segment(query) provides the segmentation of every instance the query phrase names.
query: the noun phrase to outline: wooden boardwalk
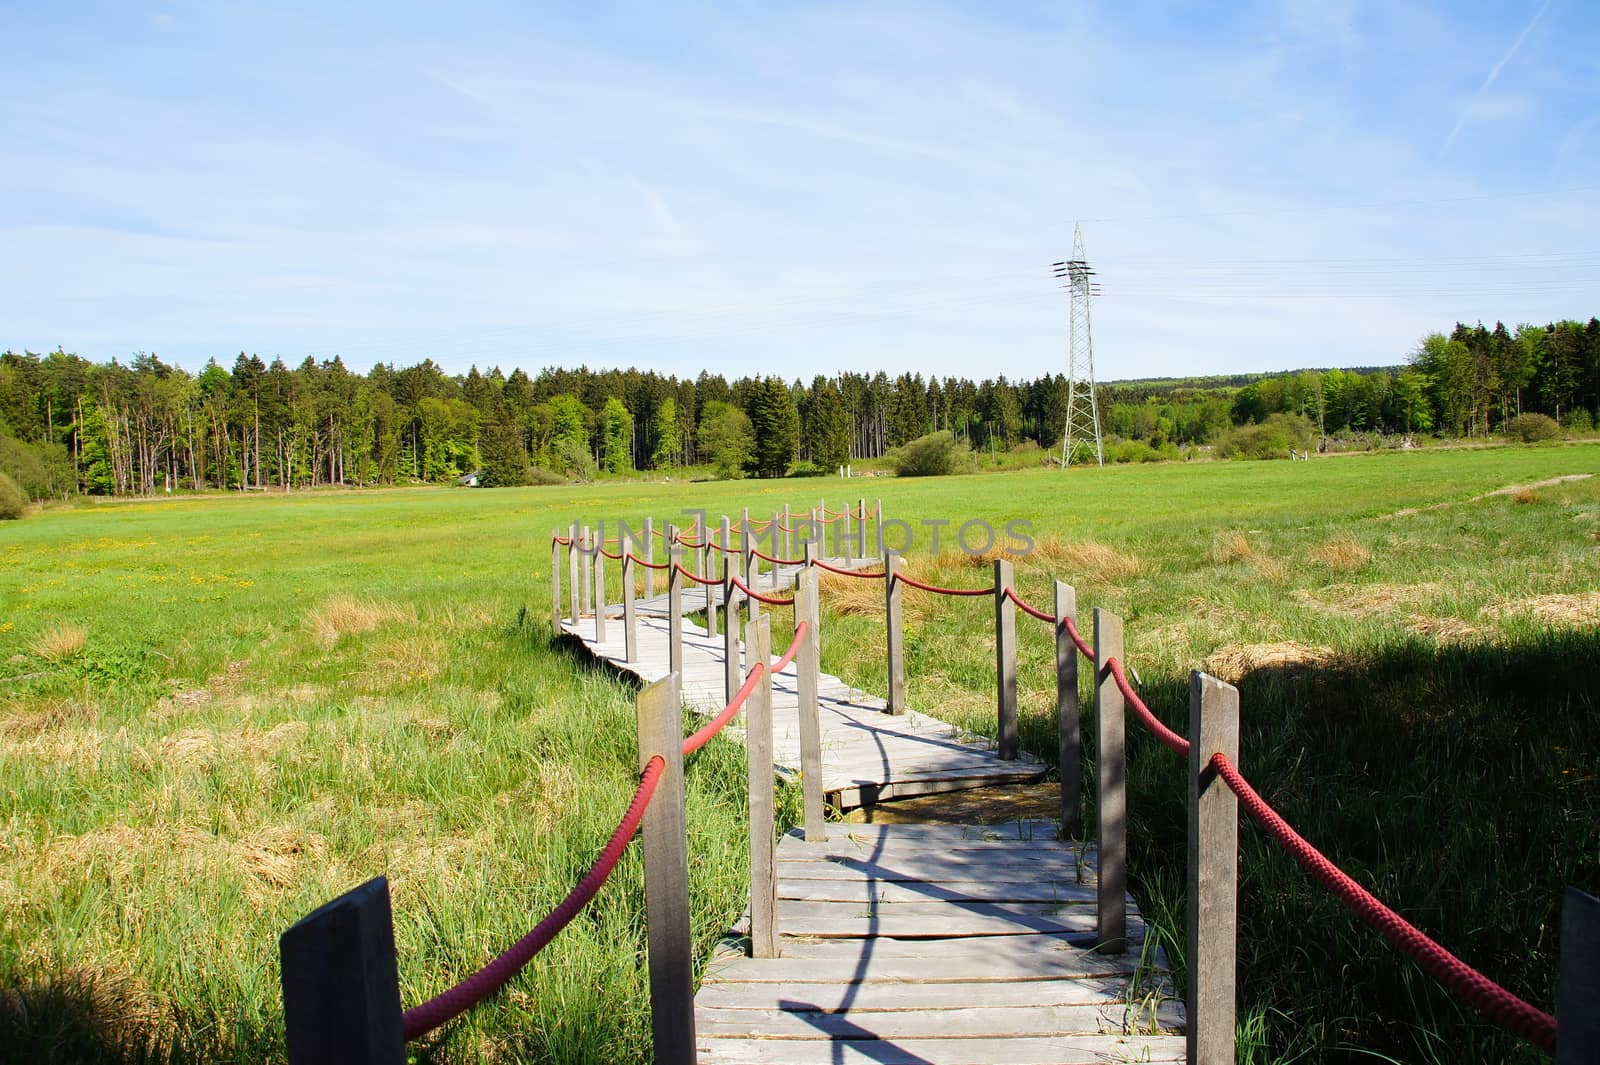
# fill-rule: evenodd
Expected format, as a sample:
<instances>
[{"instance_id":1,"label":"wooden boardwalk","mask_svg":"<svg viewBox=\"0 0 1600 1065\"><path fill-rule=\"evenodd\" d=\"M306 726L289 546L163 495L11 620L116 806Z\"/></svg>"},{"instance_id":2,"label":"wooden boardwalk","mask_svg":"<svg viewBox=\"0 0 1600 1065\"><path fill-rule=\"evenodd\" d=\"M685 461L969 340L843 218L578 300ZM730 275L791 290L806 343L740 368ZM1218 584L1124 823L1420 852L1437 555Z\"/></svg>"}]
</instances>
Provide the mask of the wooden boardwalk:
<instances>
[{"instance_id":1,"label":"wooden boardwalk","mask_svg":"<svg viewBox=\"0 0 1600 1065\"><path fill-rule=\"evenodd\" d=\"M1172 998L1162 953L1146 943L1144 926L1131 896L1126 899L1128 950L1115 955L1096 952L1096 867L1092 846L1058 839L1055 822L1025 821L996 826L901 824L829 824L826 842L806 842L797 831L782 838L776 851L779 958L750 958L739 928L709 963L694 1005L700 1061L817 1065L1032 1065L1089 1062L1179 1062L1185 1054L1183 1005ZM987 785L1040 780L1046 768L1032 756L1001 762L990 743L916 711L890 716L883 701L824 673L818 681L824 792L839 807ZM596 642L593 616L562 622L595 656L648 683L668 674L668 621L653 610L638 614L638 660L627 663L620 615L608 624L606 641ZM724 640L685 620L682 698L696 712L710 716L726 704ZM791 773L799 763L797 674L793 665L773 677L774 759ZM787 585L790 574L783 573L760 584L762 591ZM685 589L686 610L704 605L705 596Z\"/></svg>"},{"instance_id":2,"label":"wooden boardwalk","mask_svg":"<svg viewBox=\"0 0 1600 1065\"><path fill-rule=\"evenodd\" d=\"M823 790L831 803L843 810L878 801L1005 783L1036 782L1044 777L1047 768L1036 758L1027 755L1003 762L994 755L992 741L970 735L914 709L898 716L885 713L886 701L852 688L835 676L820 676L818 695L823 771ZM610 620L605 643L596 643L593 617L574 625L567 619L564 630L582 639L593 655L649 683L668 675L668 621L662 617L642 615L637 620L640 647L637 662L626 662L621 617ZM710 717L727 704L724 637L707 637L704 628L685 621L682 690L685 706ZM798 675L795 663L773 676L774 758L780 770L794 774L800 763Z\"/></svg>"},{"instance_id":3,"label":"wooden boardwalk","mask_svg":"<svg viewBox=\"0 0 1600 1065\"><path fill-rule=\"evenodd\" d=\"M977 827L911 824L829 825L829 841L808 843L792 833L778 845L780 958L747 958L741 941L730 940L708 966L696 999L696 1031L702 1063L1005 1065L1184 1060L1183 1010L1171 996L1161 953L1144 951L1144 927L1130 898L1128 905L1129 950L1116 956L1094 952L1095 874L1093 855L1058 839L1054 821Z\"/></svg>"}]
</instances>

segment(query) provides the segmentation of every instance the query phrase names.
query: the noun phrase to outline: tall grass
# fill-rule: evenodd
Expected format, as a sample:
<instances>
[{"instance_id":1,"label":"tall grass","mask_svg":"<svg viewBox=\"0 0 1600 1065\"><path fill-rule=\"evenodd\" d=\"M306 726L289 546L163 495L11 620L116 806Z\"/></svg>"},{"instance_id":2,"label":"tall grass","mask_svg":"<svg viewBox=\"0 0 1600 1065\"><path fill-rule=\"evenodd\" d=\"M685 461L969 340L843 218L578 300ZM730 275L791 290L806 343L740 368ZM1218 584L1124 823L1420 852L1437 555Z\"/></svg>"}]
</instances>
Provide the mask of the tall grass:
<instances>
[{"instance_id":1,"label":"tall grass","mask_svg":"<svg viewBox=\"0 0 1600 1065\"><path fill-rule=\"evenodd\" d=\"M275 936L315 905L380 871L393 881L403 999L409 1006L472 970L523 932L563 895L598 851L635 783L632 689L549 642L548 531L572 521L677 519L686 505L735 514L881 495L891 517L1031 519L1049 550L1017 563L1023 595L1047 606L1052 576L1075 581L1082 605L1114 608L1128 619L1128 655L1157 711L1181 726L1185 670L1208 657L1290 640L1318 652L1316 663L1246 674L1244 771L1320 846L1429 931L1537 1002L1550 1003L1556 886L1569 881L1597 888L1594 684L1570 664L1595 657L1587 604L1596 586L1600 496L1588 481L1537 490L1532 503L1475 495L1595 466L1600 447L1362 457L1321 462L1047 471L930 480L565 487L481 492L433 490L124 503L45 513L0 538L0 1060L281 1061ZM1461 1011L1245 828L1245 1016L1252 1060L1339 1059L1365 1047L1405 1060L1515 1060L1520 1050ZM414 1052L437 1062L647 1060L639 867L631 855L598 899L508 990ZM990 607L985 600L927 600L906 592L912 703L979 730L992 730ZM691 760L689 790L695 935L703 953L744 906L742 753L719 741ZM1166 928L1181 930L1181 770L1164 750L1136 736L1130 745L1135 891ZM882 692L881 613L826 616L825 669ZM1022 619L1023 745L1048 758L1053 750L1051 651L1044 626ZM920 575L953 584L986 585L989 573L957 554L929 562L923 537L910 559ZM1344 537L1372 553L1363 567L1333 571L1311 551ZM72 653L44 654L62 625L87 633ZM1219 529L1239 532L1249 552L1215 548Z\"/></svg>"}]
</instances>

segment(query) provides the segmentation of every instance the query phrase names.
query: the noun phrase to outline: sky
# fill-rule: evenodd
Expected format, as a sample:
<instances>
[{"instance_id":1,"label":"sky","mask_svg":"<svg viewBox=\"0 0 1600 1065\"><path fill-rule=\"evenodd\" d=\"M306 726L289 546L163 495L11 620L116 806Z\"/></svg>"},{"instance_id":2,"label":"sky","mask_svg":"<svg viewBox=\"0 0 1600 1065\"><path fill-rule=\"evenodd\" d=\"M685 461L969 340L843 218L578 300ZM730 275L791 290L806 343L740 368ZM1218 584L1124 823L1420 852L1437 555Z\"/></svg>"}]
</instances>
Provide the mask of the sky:
<instances>
[{"instance_id":1,"label":"sky","mask_svg":"<svg viewBox=\"0 0 1600 1065\"><path fill-rule=\"evenodd\" d=\"M1095 369L1100 380L1401 363L1423 334L1463 321L1539 322L1600 314L1600 7L1587 0L1428 4L1294 0L1237 3L710 4L360 3L49 4L0 0L7 73L0 114L0 350L67 350L100 361L148 351L191 369L247 351L290 362L339 356L353 369L432 358L447 369L636 366L668 373L803 377L846 370L1024 377L1067 370L1068 298L1050 275L1080 225L1103 292L1092 304Z\"/></svg>"}]
</instances>

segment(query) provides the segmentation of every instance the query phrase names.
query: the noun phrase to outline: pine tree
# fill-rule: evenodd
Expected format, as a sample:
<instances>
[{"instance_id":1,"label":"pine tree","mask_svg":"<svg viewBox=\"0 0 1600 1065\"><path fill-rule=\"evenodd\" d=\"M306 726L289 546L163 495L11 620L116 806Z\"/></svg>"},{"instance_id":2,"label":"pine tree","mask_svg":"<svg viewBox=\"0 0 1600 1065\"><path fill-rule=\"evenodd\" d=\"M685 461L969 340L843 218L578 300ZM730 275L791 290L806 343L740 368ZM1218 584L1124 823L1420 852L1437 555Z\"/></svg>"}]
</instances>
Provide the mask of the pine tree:
<instances>
[{"instance_id":1,"label":"pine tree","mask_svg":"<svg viewBox=\"0 0 1600 1065\"><path fill-rule=\"evenodd\" d=\"M799 416L788 388L780 377L768 377L756 383L752 389L749 416L755 436L754 463L758 477L780 477L784 475L794 457L799 441Z\"/></svg>"}]
</instances>

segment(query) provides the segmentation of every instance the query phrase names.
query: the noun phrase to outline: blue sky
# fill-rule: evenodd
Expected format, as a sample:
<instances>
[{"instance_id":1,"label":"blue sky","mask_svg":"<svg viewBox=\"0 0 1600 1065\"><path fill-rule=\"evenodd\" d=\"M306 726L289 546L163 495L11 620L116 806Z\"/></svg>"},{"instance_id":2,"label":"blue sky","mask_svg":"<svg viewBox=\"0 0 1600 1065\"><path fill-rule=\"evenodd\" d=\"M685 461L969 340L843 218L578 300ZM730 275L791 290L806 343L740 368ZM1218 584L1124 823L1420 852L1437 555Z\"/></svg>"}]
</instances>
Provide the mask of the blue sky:
<instances>
[{"instance_id":1,"label":"blue sky","mask_svg":"<svg viewBox=\"0 0 1600 1065\"><path fill-rule=\"evenodd\" d=\"M1047 266L1068 254L1078 218L1105 289L1093 309L1100 378L1397 363L1424 332L1463 320L1540 321L1600 313L1600 8L1585 0L1429 5L1302 0L1226 5L1110 4L569 5L505 4L0 4L8 71L0 106L0 348L67 349L100 360L148 350L191 368L247 350L292 361L341 355L352 368L431 357L446 366L641 365L672 372L812 374L852 368L1021 377L1065 369L1067 305Z\"/></svg>"}]
</instances>

